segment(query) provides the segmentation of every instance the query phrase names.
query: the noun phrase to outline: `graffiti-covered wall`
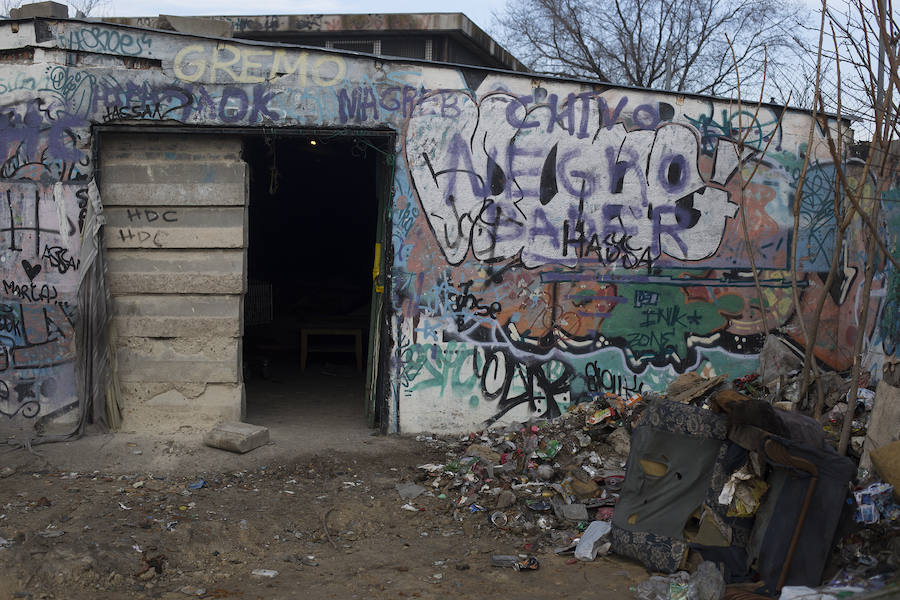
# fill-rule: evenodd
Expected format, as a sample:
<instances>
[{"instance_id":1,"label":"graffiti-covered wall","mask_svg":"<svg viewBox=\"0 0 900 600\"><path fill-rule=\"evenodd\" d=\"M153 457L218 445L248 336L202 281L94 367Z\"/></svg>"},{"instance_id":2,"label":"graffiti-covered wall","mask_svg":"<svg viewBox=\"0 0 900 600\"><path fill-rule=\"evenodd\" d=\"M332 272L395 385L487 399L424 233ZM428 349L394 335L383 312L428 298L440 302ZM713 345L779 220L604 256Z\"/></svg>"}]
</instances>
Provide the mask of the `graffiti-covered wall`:
<instances>
[{"instance_id":1,"label":"graffiti-covered wall","mask_svg":"<svg viewBox=\"0 0 900 600\"><path fill-rule=\"evenodd\" d=\"M806 344L791 292L791 252L797 247L800 312L809 322L835 249L833 205L835 170L821 130L804 112L741 108L731 101L688 96L334 52L211 39L97 23L42 21L0 23L0 180L4 194L1 269L3 275L0 419L35 419L74 402L72 324L77 318L78 244L86 183L94 177L92 126L108 124L264 127L390 128L397 132L389 270L390 354L381 358L388 377L388 427L403 431L468 429L485 422L557 415L573 404L609 392L628 394L662 387L687 370L737 377L755 370L765 335L778 335L801 353ZM837 281L828 289L815 354L824 368L848 369L857 328L867 330L866 368L875 377L900 340L900 278L881 263L869 298L861 298L864 234L854 222L841 249ZM881 202L886 244L897 252L900 221L896 188L871 180L868 202ZM810 158L801 208L799 235L793 240L793 201L806 155ZM871 302L869 323L857 322L861 303ZM752 251L762 291L757 294L749 260Z\"/></svg>"}]
</instances>

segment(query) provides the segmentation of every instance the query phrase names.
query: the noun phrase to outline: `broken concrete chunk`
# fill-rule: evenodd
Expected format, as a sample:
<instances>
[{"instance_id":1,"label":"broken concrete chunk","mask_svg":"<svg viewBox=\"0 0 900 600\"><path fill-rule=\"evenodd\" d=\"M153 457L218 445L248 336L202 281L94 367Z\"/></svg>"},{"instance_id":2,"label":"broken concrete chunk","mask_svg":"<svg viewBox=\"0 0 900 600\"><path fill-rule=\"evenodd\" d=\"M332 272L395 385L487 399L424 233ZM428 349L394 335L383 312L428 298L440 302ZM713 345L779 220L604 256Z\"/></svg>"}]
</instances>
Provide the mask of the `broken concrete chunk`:
<instances>
[{"instance_id":1,"label":"broken concrete chunk","mask_svg":"<svg viewBox=\"0 0 900 600\"><path fill-rule=\"evenodd\" d=\"M613 449L618 454L624 457L628 456L630 452L630 434L623 428L618 428L609 434L606 441Z\"/></svg>"},{"instance_id":2,"label":"broken concrete chunk","mask_svg":"<svg viewBox=\"0 0 900 600\"><path fill-rule=\"evenodd\" d=\"M205 444L212 447L239 453L246 453L269 442L269 431L266 427L244 423L224 423L217 426L208 433L204 440Z\"/></svg>"},{"instance_id":3,"label":"broken concrete chunk","mask_svg":"<svg viewBox=\"0 0 900 600\"><path fill-rule=\"evenodd\" d=\"M593 521L583 533L575 549L574 555L576 559L584 561L593 561L599 553L604 555L608 553L609 547L608 535L611 530L611 524L604 521Z\"/></svg>"}]
</instances>

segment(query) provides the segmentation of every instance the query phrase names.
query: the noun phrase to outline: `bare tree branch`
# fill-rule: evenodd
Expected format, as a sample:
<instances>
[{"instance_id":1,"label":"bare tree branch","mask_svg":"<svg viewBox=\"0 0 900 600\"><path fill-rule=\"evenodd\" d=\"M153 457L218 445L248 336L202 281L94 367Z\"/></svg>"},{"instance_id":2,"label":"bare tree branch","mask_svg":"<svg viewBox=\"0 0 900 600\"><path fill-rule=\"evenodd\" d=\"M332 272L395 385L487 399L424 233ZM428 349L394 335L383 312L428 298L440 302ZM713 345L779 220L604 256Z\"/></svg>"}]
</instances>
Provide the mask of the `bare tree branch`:
<instances>
[{"instance_id":1,"label":"bare tree branch","mask_svg":"<svg viewBox=\"0 0 900 600\"><path fill-rule=\"evenodd\" d=\"M514 53L536 71L597 78L619 84L646 87L660 86L667 79L679 91L722 95L735 90L735 69L740 68L745 85L752 87L762 81L763 45L768 48L768 64L778 73L796 63L790 56L799 48L786 31L805 15L799 4L774 0L617 0L608 3L597 0L507 0L508 4L497 18L498 35ZM735 60L728 60L730 50L724 36L726 31L731 38Z\"/></svg>"}]
</instances>

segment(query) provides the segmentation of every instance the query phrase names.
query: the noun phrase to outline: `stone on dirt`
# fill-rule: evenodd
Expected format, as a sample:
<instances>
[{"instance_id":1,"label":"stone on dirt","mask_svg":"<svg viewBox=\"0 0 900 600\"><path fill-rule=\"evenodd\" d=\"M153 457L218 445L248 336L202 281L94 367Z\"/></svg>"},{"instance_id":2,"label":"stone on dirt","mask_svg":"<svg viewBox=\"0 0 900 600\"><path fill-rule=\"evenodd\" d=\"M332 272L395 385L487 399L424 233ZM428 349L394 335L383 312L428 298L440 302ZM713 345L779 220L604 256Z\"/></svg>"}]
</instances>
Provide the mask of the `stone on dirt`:
<instances>
[{"instance_id":1,"label":"stone on dirt","mask_svg":"<svg viewBox=\"0 0 900 600\"><path fill-rule=\"evenodd\" d=\"M619 428L611 432L606 441L613 449L616 454L626 457L630 454L630 435L624 428Z\"/></svg>"},{"instance_id":2,"label":"stone on dirt","mask_svg":"<svg viewBox=\"0 0 900 600\"><path fill-rule=\"evenodd\" d=\"M246 453L269 442L269 431L266 427L244 423L223 423L218 425L207 434L204 440L205 444L212 447L239 453Z\"/></svg>"},{"instance_id":3,"label":"stone on dirt","mask_svg":"<svg viewBox=\"0 0 900 600\"><path fill-rule=\"evenodd\" d=\"M517 497L513 491L504 489L498 494L496 504L496 509L504 509L514 505L516 503Z\"/></svg>"}]
</instances>

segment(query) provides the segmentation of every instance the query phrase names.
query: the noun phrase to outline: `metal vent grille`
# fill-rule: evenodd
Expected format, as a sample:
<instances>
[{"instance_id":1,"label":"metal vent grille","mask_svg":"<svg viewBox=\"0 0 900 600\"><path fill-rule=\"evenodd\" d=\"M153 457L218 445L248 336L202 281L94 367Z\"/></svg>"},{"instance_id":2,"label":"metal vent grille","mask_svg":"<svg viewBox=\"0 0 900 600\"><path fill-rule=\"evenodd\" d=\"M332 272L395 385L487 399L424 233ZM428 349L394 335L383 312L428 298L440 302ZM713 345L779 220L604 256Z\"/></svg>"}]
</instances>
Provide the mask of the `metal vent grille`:
<instances>
[{"instance_id":1,"label":"metal vent grille","mask_svg":"<svg viewBox=\"0 0 900 600\"><path fill-rule=\"evenodd\" d=\"M272 322L274 318L273 295L272 284L259 281L250 281L248 284L248 290L245 298L244 311L245 326L249 326L266 324Z\"/></svg>"},{"instance_id":2,"label":"metal vent grille","mask_svg":"<svg viewBox=\"0 0 900 600\"><path fill-rule=\"evenodd\" d=\"M333 40L326 43L326 47L342 50L346 50L374 54L381 54L381 44L380 40Z\"/></svg>"},{"instance_id":3,"label":"metal vent grille","mask_svg":"<svg viewBox=\"0 0 900 600\"><path fill-rule=\"evenodd\" d=\"M426 43L432 40L396 38L382 40L381 47L383 55L406 58L430 59L429 52L430 48L426 48Z\"/></svg>"}]
</instances>

